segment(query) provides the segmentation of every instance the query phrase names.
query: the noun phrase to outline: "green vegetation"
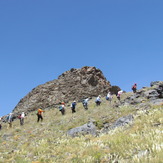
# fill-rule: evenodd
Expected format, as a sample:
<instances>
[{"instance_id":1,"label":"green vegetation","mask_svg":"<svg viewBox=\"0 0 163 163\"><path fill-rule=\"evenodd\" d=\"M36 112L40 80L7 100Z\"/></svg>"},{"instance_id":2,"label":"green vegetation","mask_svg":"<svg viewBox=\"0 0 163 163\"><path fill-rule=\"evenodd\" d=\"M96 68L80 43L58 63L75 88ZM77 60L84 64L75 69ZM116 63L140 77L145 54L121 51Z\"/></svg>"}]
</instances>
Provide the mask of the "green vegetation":
<instances>
[{"instance_id":1,"label":"green vegetation","mask_svg":"<svg viewBox=\"0 0 163 163\"><path fill-rule=\"evenodd\" d=\"M155 106L147 111L142 109L138 110L132 106L126 106L114 108L103 98L102 106L96 107L93 98L89 104L89 110L85 111L81 103L77 103L77 112L72 115L70 107L66 107L66 115L62 116L60 112L55 108L48 110L44 113L44 121L37 124L37 118L35 112L30 114L26 117L24 126L20 126L18 119L13 122L13 128L7 130L7 124L3 124L3 128L0 132L0 162L23 163L72 163L115 163L116 161L119 163L161 163L163 159L163 113L162 106ZM87 123L90 119L94 120L99 132L99 136L86 135L73 138L65 134L70 129ZM112 123L121 117L130 114L134 115L134 120L133 124L111 130L107 134L100 132L105 123Z\"/></svg>"}]
</instances>

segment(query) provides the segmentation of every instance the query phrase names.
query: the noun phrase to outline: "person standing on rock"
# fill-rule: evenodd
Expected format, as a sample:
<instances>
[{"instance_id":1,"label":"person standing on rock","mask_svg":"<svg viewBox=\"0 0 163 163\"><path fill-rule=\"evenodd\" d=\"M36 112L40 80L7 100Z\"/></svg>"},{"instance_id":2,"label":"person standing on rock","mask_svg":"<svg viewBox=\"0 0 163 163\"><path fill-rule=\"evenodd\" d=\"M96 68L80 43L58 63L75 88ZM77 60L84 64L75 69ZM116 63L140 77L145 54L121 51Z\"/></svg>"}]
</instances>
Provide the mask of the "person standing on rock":
<instances>
[{"instance_id":1,"label":"person standing on rock","mask_svg":"<svg viewBox=\"0 0 163 163\"><path fill-rule=\"evenodd\" d=\"M59 111L61 111L61 114L64 115L65 115L65 103L63 101L59 107Z\"/></svg>"},{"instance_id":2,"label":"person standing on rock","mask_svg":"<svg viewBox=\"0 0 163 163\"><path fill-rule=\"evenodd\" d=\"M137 84L135 83L132 87L133 93L136 93L137 89Z\"/></svg>"},{"instance_id":3,"label":"person standing on rock","mask_svg":"<svg viewBox=\"0 0 163 163\"><path fill-rule=\"evenodd\" d=\"M76 112L75 107L76 109L76 101L74 101L71 105L72 113L75 113Z\"/></svg>"},{"instance_id":4,"label":"person standing on rock","mask_svg":"<svg viewBox=\"0 0 163 163\"><path fill-rule=\"evenodd\" d=\"M88 104L89 98L85 98L87 99L84 99L82 103L83 103L83 106L85 110L88 110Z\"/></svg>"},{"instance_id":5,"label":"person standing on rock","mask_svg":"<svg viewBox=\"0 0 163 163\"><path fill-rule=\"evenodd\" d=\"M43 115L42 115L44 111L45 113L45 111L39 108L37 114L38 119L37 122L39 122L41 118L41 121L43 121Z\"/></svg>"}]
</instances>

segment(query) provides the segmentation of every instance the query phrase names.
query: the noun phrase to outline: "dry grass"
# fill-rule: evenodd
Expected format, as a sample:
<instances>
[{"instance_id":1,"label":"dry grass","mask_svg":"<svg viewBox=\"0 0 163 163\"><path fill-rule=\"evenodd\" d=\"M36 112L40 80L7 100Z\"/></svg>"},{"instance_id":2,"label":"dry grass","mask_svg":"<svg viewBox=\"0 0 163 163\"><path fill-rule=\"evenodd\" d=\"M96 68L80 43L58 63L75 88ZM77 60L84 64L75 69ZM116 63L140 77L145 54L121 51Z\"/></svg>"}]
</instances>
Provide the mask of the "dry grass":
<instances>
[{"instance_id":1,"label":"dry grass","mask_svg":"<svg viewBox=\"0 0 163 163\"><path fill-rule=\"evenodd\" d=\"M3 128L0 132L1 137L0 140L1 145L0 148L0 162L23 163L66 163L70 162L79 163L106 163L110 162L135 163L161 163L163 159L163 113L162 106L154 107L146 112L141 110L137 111L134 107L125 107L113 108L104 98L102 105L98 107L95 106L93 98L89 104L89 111L84 110L80 102L77 106L77 112L74 114L71 113L71 109L67 106L66 111L66 115L62 116L59 111L55 108L46 111L44 115L44 121L41 123L37 123L36 113L32 113L26 117L24 126L20 126L18 120L14 121L12 129L7 129L7 124L3 124ZM99 131L103 126L103 124L113 122L118 119L118 118L129 114L134 114L134 123L129 126L121 127L111 131L107 134L101 134L97 137L89 135L72 138L66 135L67 130L85 124L91 119L96 120Z\"/></svg>"}]
</instances>

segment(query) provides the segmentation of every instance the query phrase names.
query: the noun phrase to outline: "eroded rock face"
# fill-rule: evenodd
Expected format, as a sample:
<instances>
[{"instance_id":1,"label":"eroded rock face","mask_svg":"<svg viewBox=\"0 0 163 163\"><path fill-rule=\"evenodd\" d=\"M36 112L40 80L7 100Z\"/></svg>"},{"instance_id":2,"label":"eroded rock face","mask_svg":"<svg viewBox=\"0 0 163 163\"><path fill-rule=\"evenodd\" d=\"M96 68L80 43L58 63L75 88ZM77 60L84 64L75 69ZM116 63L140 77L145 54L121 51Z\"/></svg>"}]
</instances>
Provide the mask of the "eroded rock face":
<instances>
[{"instance_id":1,"label":"eroded rock face","mask_svg":"<svg viewBox=\"0 0 163 163\"><path fill-rule=\"evenodd\" d=\"M28 112L33 111L39 108L45 108L54 106L58 104L63 101L67 103L68 102L74 100L78 101L86 97L92 97L100 95L106 95L108 91L111 87L110 82L107 81L102 72L102 71L94 67L88 67L86 66L80 69L76 69L72 68L71 70L65 72L61 75L56 80L50 81L44 84L40 85L35 88L30 92L23 98L20 101L14 109L13 112L15 113L19 113L22 111Z\"/></svg>"}]
</instances>

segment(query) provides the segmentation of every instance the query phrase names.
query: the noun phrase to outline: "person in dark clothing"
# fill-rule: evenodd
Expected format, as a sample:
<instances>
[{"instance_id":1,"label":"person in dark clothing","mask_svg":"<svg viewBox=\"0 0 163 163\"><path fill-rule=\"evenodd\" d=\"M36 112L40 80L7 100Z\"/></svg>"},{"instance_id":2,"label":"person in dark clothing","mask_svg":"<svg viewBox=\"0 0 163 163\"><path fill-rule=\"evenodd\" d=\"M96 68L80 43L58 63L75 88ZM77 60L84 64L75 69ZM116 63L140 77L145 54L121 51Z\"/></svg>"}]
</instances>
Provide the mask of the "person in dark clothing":
<instances>
[{"instance_id":1,"label":"person in dark clothing","mask_svg":"<svg viewBox=\"0 0 163 163\"><path fill-rule=\"evenodd\" d=\"M132 87L133 93L136 93L137 89L137 84L135 83Z\"/></svg>"},{"instance_id":2,"label":"person in dark clothing","mask_svg":"<svg viewBox=\"0 0 163 163\"><path fill-rule=\"evenodd\" d=\"M39 122L41 118L41 121L43 121L43 115L42 117L43 112L46 112L41 109L38 109L38 110L37 114L38 118L37 122Z\"/></svg>"},{"instance_id":3,"label":"person in dark clothing","mask_svg":"<svg viewBox=\"0 0 163 163\"><path fill-rule=\"evenodd\" d=\"M72 113L75 113L77 111L75 109L76 105L76 101L74 101L71 105Z\"/></svg>"}]
</instances>

